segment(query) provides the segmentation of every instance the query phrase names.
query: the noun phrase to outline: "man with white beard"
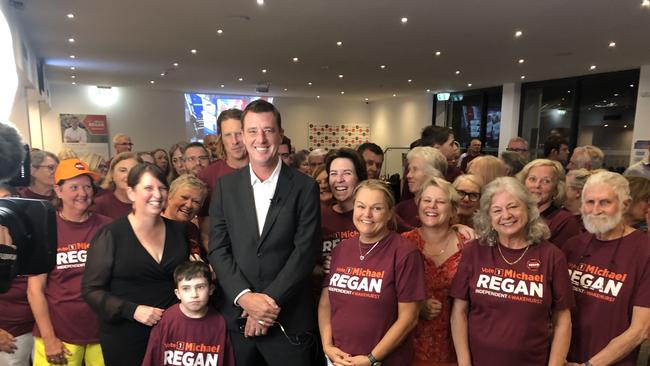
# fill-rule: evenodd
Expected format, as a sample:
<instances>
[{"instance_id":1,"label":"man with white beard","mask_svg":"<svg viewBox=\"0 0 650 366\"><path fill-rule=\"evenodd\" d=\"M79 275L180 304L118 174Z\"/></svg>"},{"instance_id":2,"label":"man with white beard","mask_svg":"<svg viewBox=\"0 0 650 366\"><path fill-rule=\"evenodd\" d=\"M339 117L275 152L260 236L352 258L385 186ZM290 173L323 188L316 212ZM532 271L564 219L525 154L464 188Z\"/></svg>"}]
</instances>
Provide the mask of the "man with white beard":
<instances>
[{"instance_id":1,"label":"man with white beard","mask_svg":"<svg viewBox=\"0 0 650 366\"><path fill-rule=\"evenodd\" d=\"M646 234L624 224L623 213L630 207L631 201L628 183L621 175L609 172L599 172L589 177L583 189L581 212L586 232L570 239L564 247L577 306L572 310L573 331L567 365L616 365L635 366L640 346L647 338L650 331L650 239Z\"/></svg>"}]
</instances>

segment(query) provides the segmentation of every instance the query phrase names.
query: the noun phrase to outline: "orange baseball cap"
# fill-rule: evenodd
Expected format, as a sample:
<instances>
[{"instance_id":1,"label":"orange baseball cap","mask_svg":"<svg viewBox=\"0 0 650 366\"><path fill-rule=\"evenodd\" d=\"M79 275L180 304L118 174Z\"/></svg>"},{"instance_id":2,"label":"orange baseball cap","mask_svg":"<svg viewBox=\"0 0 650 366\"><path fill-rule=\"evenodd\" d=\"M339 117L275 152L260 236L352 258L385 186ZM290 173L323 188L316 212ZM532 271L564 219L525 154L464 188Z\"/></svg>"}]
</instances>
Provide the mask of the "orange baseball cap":
<instances>
[{"instance_id":1,"label":"orange baseball cap","mask_svg":"<svg viewBox=\"0 0 650 366\"><path fill-rule=\"evenodd\" d=\"M57 183L63 180L71 179L84 174L88 175L94 182L98 181L100 177L98 174L90 170L87 164L80 160L75 158L70 159L62 160L58 165L54 175L55 181Z\"/></svg>"}]
</instances>

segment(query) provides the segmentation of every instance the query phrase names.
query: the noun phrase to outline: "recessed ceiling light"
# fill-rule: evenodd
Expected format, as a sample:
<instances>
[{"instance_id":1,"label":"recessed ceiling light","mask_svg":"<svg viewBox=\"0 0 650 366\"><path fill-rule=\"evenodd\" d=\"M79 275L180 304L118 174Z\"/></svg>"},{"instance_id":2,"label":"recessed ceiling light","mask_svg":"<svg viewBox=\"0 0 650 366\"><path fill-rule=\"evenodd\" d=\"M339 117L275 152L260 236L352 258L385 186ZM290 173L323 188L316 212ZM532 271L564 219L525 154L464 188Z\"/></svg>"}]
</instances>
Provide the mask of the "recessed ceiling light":
<instances>
[{"instance_id":1,"label":"recessed ceiling light","mask_svg":"<svg viewBox=\"0 0 650 366\"><path fill-rule=\"evenodd\" d=\"M604 124L604 127L608 127L609 125L608 124Z\"/></svg>"},{"instance_id":2,"label":"recessed ceiling light","mask_svg":"<svg viewBox=\"0 0 650 366\"><path fill-rule=\"evenodd\" d=\"M179 65L179 63L178 62L174 62L172 65L175 67L178 67Z\"/></svg>"},{"instance_id":3,"label":"recessed ceiling light","mask_svg":"<svg viewBox=\"0 0 650 366\"><path fill-rule=\"evenodd\" d=\"M595 65L591 65L589 69L590 70L595 70L597 66Z\"/></svg>"},{"instance_id":4,"label":"recessed ceiling light","mask_svg":"<svg viewBox=\"0 0 650 366\"><path fill-rule=\"evenodd\" d=\"M468 83L467 86L470 87L472 86L472 83Z\"/></svg>"},{"instance_id":5,"label":"recessed ceiling light","mask_svg":"<svg viewBox=\"0 0 650 366\"><path fill-rule=\"evenodd\" d=\"M364 97L364 101L369 101L369 98L366 97L365 99Z\"/></svg>"},{"instance_id":6,"label":"recessed ceiling light","mask_svg":"<svg viewBox=\"0 0 650 366\"><path fill-rule=\"evenodd\" d=\"M294 62L298 62L299 60L299 58L297 57L293 57L292 61Z\"/></svg>"},{"instance_id":7,"label":"recessed ceiling light","mask_svg":"<svg viewBox=\"0 0 650 366\"><path fill-rule=\"evenodd\" d=\"M283 89L285 92L289 90L286 88Z\"/></svg>"},{"instance_id":8,"label":"recessed ceiling light","mask_svg":"<svg viewBox=\"0 0 650 366\"><path fill-rule=\"evenodd\" d=\"M76 75L71 75L71 78L74 79L76 78Z\"/></svg>"},{"instance_id":9,"label":"recessed ceiling light","mask_svg":"<svg viewBox=\"0 0 650 366\"><path fill-rule=\"evenodd\" d=\"M76 85L76 82L74 81L70 84L75 85Z\"/></svg>"},{"instance_id":10,"label":"recessed ceiling light","mask_svg":"<svg viewBox=\"0 0 650 366\"><path fill-rule=\"evenodd\" d=\"M522 64L526 61L523 59L519 59L518 62L520 64Z\"/></svg>"},{"instance_id":11,"label":"recessed ceiling light","mask_svg":"<svg viewBox=\"0 0 650 366\"><path fill-rule=\"evenodd\" d=\"M155 81L154 80L150 80L150 84L155 84Z\"/></svg>"},{"instance_id":12,"label":"recessed ceiling light","mask_svg":"<svg viewBox=\"0 0 650 366\"><path fill-rule=\"evenodd\" d=\"M310 86L314 85L311 83L313 82L311 82L306 83Z\"/></svg>"},{"instance_id":13,"label":"recessed ceiling light","mask_svg":"<svg viewBox=\"0 0 650 366\"><path fill-rule=\"evenodd\" d=\"M394 97L396 97L398 95L394 93L394 94L391 95Z\"/></svg>"},{"instance_id":14,"label":"recessed ceiling light","mask_svg":"<svg viewBox=\"0 0 650 366\"><path fill-rule=\"evenodd\" d=\"M223 88L226 86L224 84L220 84L220 87Z\"/></svg>"},{"instance_id":15,"label":"recessed ceiling light","mask_svg":"<svg viewBox=\"0 0 650 366\"><path fill-rule=\"evenodd\" d=\"M343 91L341 91L340 94L343 95L346 93Z\"/></svg>"},{"instance_id":16,"label":"recessed ceiling light","mask_svg":"<svg viewBox=\"0 0 650 366\"><path fill-rule=\"evenodd\" d=\"M340 79L342 79L344 76L341 74L339 74L338 77Z\"/></svg>"},{"instance_id":17,"label":"recessed ceiling light","mask_svg":"<svg viewBox=\"0 0 650 366\"><path fill-rule=\"evenodd\" d=\"M240 82L244 80L241 76L240 78L239 76L238 81L240 81Z\"/></svg>"},{"instance_id":18,"label":"recessed ceiling light","mask_svg":"<svg viewBox=\"0 0 650 366\"><path fill-rule=\"evenodd\" d=\"M516 31L514 35L516 36L514 37L521 37L523 34L523 32L518 30L519 31Z\"/></svg>"},{"instance_id":19,"label":"recessed ceiling light","mask_svg":"<svg viewBox=\"0 0 650 366\"><path fill-rule=\"evenodd\" d=\"M570 95L571 91L572 90L567 90L567 94L568 92Z\"/></svg>"},{"instance_id":20,"label":"recessed ceiling light","mask_svg":"<svg viewBox=\"0 0 650 366\"><path fill-rule=\"evenodd\" d=\"M626 124L622 127L627 128L629 126Z\"/></svg>"},{"instance_id":21,"label":"recessed ceiling light","mask_svg":"<svg viewBox=\"0 0 650 366\"><path fill-rule=\"evenodd\" d=\"M456 75L460 75L461 71L460 70L456 70L455 73Z\"/></svg>"},{"instance_id":22,"label":"recessed ceiling light","mask_svg":"<svg viewBox=\"0 0 650 366\"><path fill-rule=\"evenodd\" d=\"M601 102L606 103L607 103L607 100L604 100Z\"/></svg>"},{"instance_id":23,"label":"recessed ceiling light","mask_svg":"<svg viewBox=\"0 0 650 366\"><path fill-rule=\"evenodd\" d=\"M408 18L406 17L402 17L401 19L401 23L406 23L408 22Z\"/></svg>"},{"instance_id":24,"label":"recessed ceiling light","mask_svg":"<svg viewBox=\"0 0 650 366\"><path fill-rule=\"evenodd\" d=\"M522 79L525 79L525 75L521 75L520 78L520 79L524 80Z\"/></svg>"},{"instance_id":25,"label":"recessed ceiling light","mask_svg":"<svg viewBox=\"0 0 650 366\"><path fill-rule=\"evenodd\" d=\"M164 76L162 77L166 76L166 72L162 72L161 71L160 76Z\"/></svg>"},{"instance_id":26,"label":"recessed ceiling light","mask_svg":"<svg viewBox=\"0 0 650 366\"><path fill-rule=\"evenodd\" d=\"M196 49L192 49L189 51L193 54L196 54L197 52L197 50Z\"/></svg>"},{"instance_id":27,"label":"recessed ceiling light","mask_svg":"<svg viewBox=\"0 0 650 366\"><path fill-rule=\"evenodd\" d=\"M342 42L342 41L338 41L337 40L336 45L340 47L340 45L341 47L343 43Z\"/></svg>"},{"instance_id":28,"label":"recessed ceiling light","mask_svg":"<svg viewBox=\"0 0 650 366\"><path fill-rule=\"evenodd\" d=\"M609 46L610 48L614 48L616 46L616 42L613 42L613 41L609 43Z\"/></svg>"},{"instance_id":29,"label":"recessed ceiling light","mask_svg":"<svg viewBox=\"0 0 650 366\"><path fill-rule=\"evenodd\" d=\"M385 65L380 65L380 69L386 69L387 66Z\"/></svg>"},{"instance_id":30,"label":"recessed ceiling light","mask_svg":"<svg viewBox=\"0 0 650 366\"><path fill-rule=\"evenodd\" d=\"M71 65L70 70L74 70L72 71L76 70L76 67L72 66Z\"/></svg>"},{"instance_id":31,"label":"recessed ceiling light","mask_svg":"<svg viewBox=\"0 0 650 366\"><path fill-rule=\"evenodd\" d=\"M435 54L436 56L440 56L441 55L441 51L436 51Z\"/></svg>"},{"instance_id":32,"label":"recessed ceiling light","mask_svg":"<svg viewBox=\"0 0 650 366\"><path fill-rule=\"evenodd\" d=\"M75 41L75 39L73 38L69 38L68 41L70 43L74 43Z\"/></svg>"},{"instance_id":33,"label":"recessed ceiling light","mask_svg":"<svg viewBox=\"0 0 650 366\"><path fill-rule=\"evenodd\" d=\"M427 94L428 93L431 92L431 89L426 89Z\"/></svg>"},{"instance_id":34,"label":"recessed ceiling light","mask_svg":"<svg viewBox=\"0 0 650 366\"><path fill-rule=\"evenodd\" d=\"M650 7L650 0L643 0L641 4L641 6L646 7Z\"/></svg>"},{"instance_id":35,"label":"recessed ceiling light","mask_svg":"<svg viewBox=\"0 0 650 366\"><path fill-rule=\"evenodd\" d=\"M267 73L267 69L262 69L261 72L263 73Z\"/></svg>"},{"instance_id":36,"label":"recessed ceiling light","mask_svg":"<svg viewBox=\"0 0 650 366\"><path fill-rule=\"evenodd\" d=\"M217 32L219 34L223 34L223 30L222 29L218 29Z\"/></svg>"},{"instance_id":37,"label":"recessed ceiling light","mask_svg":"<svg viewBox=\"0 0 650 366\"><path fill-rule=\"evenodd\" d=\"M634 86L634 84L630 84L629 87L633 88Z\"/></svg>"},{"instance_id":38,"label":"recessed ceiling light","mask_svg":"<svg viewBox=\"0 0 650 366\"><path fill-rule=\"evenodd\" d=\"M614 97L618 97L620 95L618 93L614 93Z\"/></svg>"},{"instance_id":39,"label":"recessed ceiling light","mask_svg":"<svg viewBox=\"0 0 650 366\"><path fill-rule=\"evenodd\" d=\"M256 1L258 5L264 5L264 0L258 0Z\"/></svg>"},{"instance_id":40,"label":"recessed ceiling light","mask_svg":"<svg viewBox=\"0 0 650 366\"><path fill-rule=\"evenodd\" d=\"M320 99L320 95L317 95L316 98L319 99Z\"/></svg>"},{"instance_id":41,"label":"recessed ceiling light","mask_svg":"<svg viewBox=\"0 0 650 366\"><path fill-rule=\"evenodd\" d=\"M76 16L72 13L68 13L67 16L68 19L72 19Z\"/></svg>"},{"instance_id":42,"label":"recessed ceiling light","mask_svg":"<svg viewBox=\"0 0 650 366\"><path fill-rule=\"evenodd\" d=\"M407 82L410 83L412 82L412 79L408 79Z\"/></svg>"}]
</instances>

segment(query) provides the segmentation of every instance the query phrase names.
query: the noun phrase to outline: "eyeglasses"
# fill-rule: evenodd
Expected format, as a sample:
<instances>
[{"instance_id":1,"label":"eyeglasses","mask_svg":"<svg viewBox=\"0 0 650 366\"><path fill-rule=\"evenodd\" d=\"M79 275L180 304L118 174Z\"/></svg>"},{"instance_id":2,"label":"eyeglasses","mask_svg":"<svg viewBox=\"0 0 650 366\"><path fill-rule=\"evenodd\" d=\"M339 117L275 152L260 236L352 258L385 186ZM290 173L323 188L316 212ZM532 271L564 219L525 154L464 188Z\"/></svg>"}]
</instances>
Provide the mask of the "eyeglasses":
<instances>
[{"instance_id":1,"label":"eyeglasses","mask_svg":"<svg viewBox=\"0 0 650 366\"><path fill-rule=\"evenodd\" d=\"M480 198L480 193L472 192L468 192L461 190L457 190L458 193L461 200L465 198L467 196L470 201L474 202L478 201Z\"/></svg>"},{"instance_id":2,"label":"eyeglasses","mask_svg":"<svg viewBox=\"0 0 650 366\"><path fill-rule=\"evenodd\" d=\"M200 162L209 160L209 157L205 155L203 156L196 156L188 157L183 160L186 162Z\"/></svg>"},{"instance_id":3,"label":"eyeglasses","mask_svg":"<svg viewBox=\"0 0 650 366\"><path fill-rule=\"evenodd\" d=\"M35 165L32 167L39 168L47 168L50 172L54 172L56 170L57 166L58 165Z\"/></svg>"},{"instance_id":4,"label":"eyeglasses","mask_svg":"<svg viewBox=\"0 0 650 366\"><path fill-rule=\"evenodd\" d=\"M529 149L521 148L506 148L506 151L515 152L527 152L528 150Z\"/></svg>"}]
</instances>

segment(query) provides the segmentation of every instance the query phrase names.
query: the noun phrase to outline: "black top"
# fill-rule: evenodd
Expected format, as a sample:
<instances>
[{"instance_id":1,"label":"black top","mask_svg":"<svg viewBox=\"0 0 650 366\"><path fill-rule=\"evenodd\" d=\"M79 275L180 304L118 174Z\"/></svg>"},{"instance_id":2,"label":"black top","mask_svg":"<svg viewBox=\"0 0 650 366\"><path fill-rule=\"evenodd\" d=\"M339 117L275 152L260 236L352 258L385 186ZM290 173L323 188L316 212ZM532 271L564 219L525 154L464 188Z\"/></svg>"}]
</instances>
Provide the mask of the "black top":
<instances>
[{"instance_id":1,"label":"black top","mask_svg":"<svg viewBox=\"0 0 650 366\"><path fill-rule=\"evenodd\" d=\"M113 358L111 363L126 365L139 364L144 356L150 328L134 320L133 315L138 305L146 305L165 309L177 302L174 292L173 272L176 267L188 259L189 253L182 223L163 218L165 225L165 241L161 263L157 263L138 240L126 216L122 217L98 231L91 243L87 258L82 285L82 293L85 300L99 316L102 322L100 339L105 357L111 358L111 354L119 359ZM125 348L133 348L133 352L125 352Z\"/></svg>"}]
</instances>

